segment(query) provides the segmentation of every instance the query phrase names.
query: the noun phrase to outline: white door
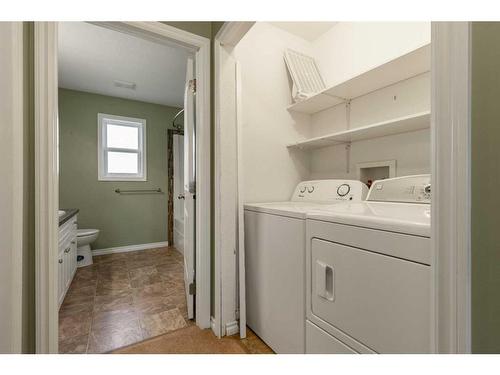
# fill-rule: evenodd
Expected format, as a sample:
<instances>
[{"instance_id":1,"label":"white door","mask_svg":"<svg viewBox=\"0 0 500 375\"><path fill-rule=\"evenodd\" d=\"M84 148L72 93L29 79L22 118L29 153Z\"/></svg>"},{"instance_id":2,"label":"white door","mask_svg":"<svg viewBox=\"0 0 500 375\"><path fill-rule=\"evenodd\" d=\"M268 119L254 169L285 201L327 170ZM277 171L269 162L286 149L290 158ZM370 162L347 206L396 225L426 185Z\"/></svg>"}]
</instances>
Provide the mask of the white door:
<instances>
[{"instance_id":1,"label":"white door","mask_svg":"<svg viewBox=\"0 0 500 375\"><path fill-rule=\"evenodd\" d=\"M174 212L173 216L174 220L173 227L173 235L174 245L179 252L184 253L184 199L184 135L174 134L173 137L173 170L174 168L173 179Z\"/></svg>"},{"instance_id":2,"label":"white door","mask_svg":"<svg viewBox=\"0 0 500 375\"><path fill-rule=\"evenodd\" d=\"M187 302L188 318L193 320L194 316L195 271L195 187L195 99L194 62L192 59L188 59L187 66L184 102L184 199L184 277Z\"/></svg>"}]
</instances>

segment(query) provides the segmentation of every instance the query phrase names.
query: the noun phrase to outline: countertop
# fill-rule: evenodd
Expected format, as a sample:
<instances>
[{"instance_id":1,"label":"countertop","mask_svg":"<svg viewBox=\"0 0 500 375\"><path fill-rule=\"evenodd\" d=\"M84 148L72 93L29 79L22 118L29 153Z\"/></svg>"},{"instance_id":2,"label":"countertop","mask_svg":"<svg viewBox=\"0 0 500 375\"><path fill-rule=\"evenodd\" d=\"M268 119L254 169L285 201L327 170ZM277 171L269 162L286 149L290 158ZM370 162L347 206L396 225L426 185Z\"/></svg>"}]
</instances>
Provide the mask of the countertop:
<instances>
[{"instance_id":1,"label":"countertop","mask_svg":"<svg viewBox=\"0 0 500 375\"><path fill-rule=\"evenodd\" d=\"M79 209L59 209L65 211L65 214L61 215L59 218L59 226L60 226L66 222L71 218L76 215L79 211Z\"/></svg>"}]
</instances>

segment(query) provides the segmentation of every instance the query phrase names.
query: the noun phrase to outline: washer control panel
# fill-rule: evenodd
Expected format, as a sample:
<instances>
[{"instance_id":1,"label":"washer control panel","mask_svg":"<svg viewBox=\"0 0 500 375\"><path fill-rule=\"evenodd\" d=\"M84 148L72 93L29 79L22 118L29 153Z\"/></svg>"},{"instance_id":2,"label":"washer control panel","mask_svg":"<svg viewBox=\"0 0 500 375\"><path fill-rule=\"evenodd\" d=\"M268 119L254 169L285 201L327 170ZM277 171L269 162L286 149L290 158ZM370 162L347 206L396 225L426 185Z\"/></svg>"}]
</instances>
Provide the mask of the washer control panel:
<instances>
[{"instance_id":1,"label":"washer control panel","mask_svg":"<svg viewBox=\"0 0 500 375\"><path fill-rule=\"evenodd\" d=\"M431 186L430 175L426 174L427 175L421 175L407 176L375 181L372 185L368 194L367 201L397 202L414 203L420 203L431 204Z\"/></svg>"},{"instance_id":2,"label":"washer control panel","mask_svg":"<svg viewBox=\"0 0 500 375\"><path fill-rule=\"evenodd\" d=\"M332 179L328 180L316 180L299 182L294 192L291 201L298 201L325 202L330 202L334 203L340 201L361 201L365 199L368 192L367 186L363 183L357 180L341 180Z\"/></svg>"}]
</instances>

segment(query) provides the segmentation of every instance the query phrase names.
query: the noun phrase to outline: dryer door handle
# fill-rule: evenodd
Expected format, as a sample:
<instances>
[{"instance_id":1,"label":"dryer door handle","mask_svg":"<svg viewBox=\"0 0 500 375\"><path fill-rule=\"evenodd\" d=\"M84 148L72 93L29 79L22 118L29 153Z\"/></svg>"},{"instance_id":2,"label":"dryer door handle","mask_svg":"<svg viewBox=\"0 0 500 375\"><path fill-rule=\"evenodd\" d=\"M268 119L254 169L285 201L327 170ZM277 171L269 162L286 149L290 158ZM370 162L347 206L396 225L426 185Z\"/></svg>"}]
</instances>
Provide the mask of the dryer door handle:
<instances>
[{"instance_id":1,"label":"dryer door handle","mask_svg":"<svg viewBox=\"0 0 500 375\"><path fill-rule=\"evenodd\" d=\"M335 298L334 285L334 269L333 267L322 262L317 260L315 265L316 269L316 291L317 295L332 302L333 302Z\"/></svg>"}]
</instances>

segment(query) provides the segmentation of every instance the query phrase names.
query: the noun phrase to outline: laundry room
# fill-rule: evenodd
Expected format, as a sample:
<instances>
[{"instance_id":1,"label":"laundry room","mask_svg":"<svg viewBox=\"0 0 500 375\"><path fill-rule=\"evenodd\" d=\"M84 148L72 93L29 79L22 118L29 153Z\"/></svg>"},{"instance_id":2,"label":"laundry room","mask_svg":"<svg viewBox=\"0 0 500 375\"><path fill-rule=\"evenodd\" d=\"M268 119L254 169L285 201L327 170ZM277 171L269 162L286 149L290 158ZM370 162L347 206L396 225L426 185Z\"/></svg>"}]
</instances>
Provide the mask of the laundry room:
<instances>
[{"instance_id":1,"label":"laundry room","mask_svg":"<svg viewBox=\"0 0 500 375\"><path fill-rule=\"evenodd\" d=\"M256 22L229 54L234 63L238 118L238 176L241 181L240 198L244 206L247 325L277 353L361 353L432 352L432 257L430 243L431 103L431 26L429 22ZM338 242L342 248L328 250L328 245ZM414 318L413 324L399 317L405 314ZM365 271L352 269L359 263L367 267ZM398 331L413 338L403 341ZM391 288L394 283L400 283L401 288ZM380 281L380 273L388 276Z\"/></svg>"}]
</instances>

